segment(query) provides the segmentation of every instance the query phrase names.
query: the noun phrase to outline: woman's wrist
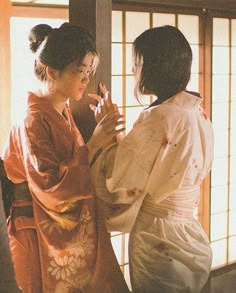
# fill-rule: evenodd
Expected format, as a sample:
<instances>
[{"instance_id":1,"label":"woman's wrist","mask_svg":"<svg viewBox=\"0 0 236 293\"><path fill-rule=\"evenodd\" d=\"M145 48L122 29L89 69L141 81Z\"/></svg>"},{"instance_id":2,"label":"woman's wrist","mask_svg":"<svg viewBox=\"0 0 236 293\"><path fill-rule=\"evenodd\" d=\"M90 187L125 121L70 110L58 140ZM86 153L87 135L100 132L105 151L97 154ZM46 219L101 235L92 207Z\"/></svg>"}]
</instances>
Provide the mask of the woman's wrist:
<instances>
[{"instance_id":1,"label":"woman's wrist","mask_svg":"<svg viewBox=\"0 0 236 293\"><path fill-rule=\"evenodd\" d=\"M89 141L88 141L86 145L87 145L88 151L88 157L90 164L91 162L93 159L93 158L97 152L101 149L101 145L96 142L97 141L92 138L94 137L91 137Z\"/></svg>"},{"instance_id":2,"label":"woman's wrist","mask_svg":"<svg viewBox=\"0 0 236 293\"><path fill-rule=\"evenodd\" d=\"M120 132L122 133L118 133L116 136L116 142L118 143L122 141L125 136L124 132Z\"/></svg>"}]
</instances>

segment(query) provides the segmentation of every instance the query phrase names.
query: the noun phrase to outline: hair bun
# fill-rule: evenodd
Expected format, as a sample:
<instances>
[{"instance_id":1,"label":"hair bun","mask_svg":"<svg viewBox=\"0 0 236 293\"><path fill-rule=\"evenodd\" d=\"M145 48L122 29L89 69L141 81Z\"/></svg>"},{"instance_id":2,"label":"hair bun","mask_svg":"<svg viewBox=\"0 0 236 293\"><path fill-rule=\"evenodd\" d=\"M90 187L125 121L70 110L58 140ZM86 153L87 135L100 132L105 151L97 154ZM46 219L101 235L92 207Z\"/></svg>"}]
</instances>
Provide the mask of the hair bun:
<instances>
[{"instance_id":1,"label":"hair bun","mask_svg":"<svg viewBox=\"0 0 236 293\"><path fill-rule=\"evenodd\" d=\"M68 22L64 22L59 28L60 29L64 29L74 27L74 25L72 25L72 24Z\"/></svg>"},{"instance_id":2,"label":"hair bun","mask_svg":"<svg viewBox=\"0 0 236 293\"><path fill-rule=\"evenodd\" d=\"M44 40L50 33L52 31L52 27L46 24L40 24L35 26L30 30L30 31L28 39L29 39L30 45L29 44L30 49L33 53L37 52L38 49L41 44Z\"/></svg>"}]
</instances>

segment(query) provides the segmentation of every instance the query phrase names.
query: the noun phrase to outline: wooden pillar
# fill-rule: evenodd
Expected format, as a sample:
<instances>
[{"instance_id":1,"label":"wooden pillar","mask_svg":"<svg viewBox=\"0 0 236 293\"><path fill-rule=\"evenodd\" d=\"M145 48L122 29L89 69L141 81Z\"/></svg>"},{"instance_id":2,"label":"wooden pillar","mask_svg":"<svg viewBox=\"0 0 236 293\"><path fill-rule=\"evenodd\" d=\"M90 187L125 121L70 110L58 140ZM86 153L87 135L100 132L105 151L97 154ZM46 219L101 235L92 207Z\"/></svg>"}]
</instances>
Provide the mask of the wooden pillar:
<instances>
[{"instance_id":1,"label":"wooden pillar","mask_svg":"<svg viewBox=\"0 0 236 293\"><path fill-rule=\"evenodd\" d=\"M0 139L0 152L2 152L3 147L10 130L11 122L10 112L11 100L11 90L10 79L11 81L10 72L10 22L11 4L10 0L1 0L0 3L0 134L1 132Z\"/></svg>"},{"instance_id":2,"label":"wooden pillar","mask_svg":"<svg viewBox=\"0 0 236 293\"><path fill-rule=\"evenodd\" d=\"M211 117L211 111L212 99L211 101L212 93L212 59L211 61L212 55L212 37L211 39L212 33L212 17L210 17L208 12L206 11L203 16L202 22L204 33L203 43L204 45L204 49L202 61L203 62L202 67L202 71L205 73L203 78L204 78L203 82L204 86L202 92L204 98L203 102L203 106L205 110L209 117ZM210 237L210 222L211 216L210 211L211 187L210 183L211 183L210 173L204 180L201 186L201 193L199 209L201 213L199 216L199 220L208 236Z\"/></svg>"},{"instance_id":3,"label":"wooden pillar","mask_svg":"<svg viewBox=\"0 0 236 293\"><path fill-rule=\"evenodd\" d=\"M84 27L91 33L95 41L98 53L99 53L100 61L96 74L91 80L87 90L84 95L81 101L71 101L71 108L76 123L86 141L88 140L92 133L96 124L93 113L88 106L93 100L87 96L88 92L94 93L98 91L98 86L99 82L105 83L109 90L111 87L111 22L112 0L69 0L69 19L70 23Z\"/></svg>"}]
</instances>

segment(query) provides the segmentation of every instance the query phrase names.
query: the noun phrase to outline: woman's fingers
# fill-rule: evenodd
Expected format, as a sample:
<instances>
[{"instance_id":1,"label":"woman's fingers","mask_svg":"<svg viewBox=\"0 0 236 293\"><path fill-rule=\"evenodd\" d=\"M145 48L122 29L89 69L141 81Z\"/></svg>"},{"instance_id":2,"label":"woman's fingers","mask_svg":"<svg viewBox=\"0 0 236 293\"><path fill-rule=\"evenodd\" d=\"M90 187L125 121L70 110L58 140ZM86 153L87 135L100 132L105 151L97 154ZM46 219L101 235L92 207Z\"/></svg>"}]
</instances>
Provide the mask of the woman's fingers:
<instances>
[{"instance_id":1,"label":"woman's fingers","mask_svg":"<svg viewBox=\"0 0 236 293\"><path fill-rule=\"evenodd\" d=\"M117 104L113 104L114 110L114 111L118 111L118 107Z\"/></svg>"},{"instance_id":2,"label":"woman's fingers","mask_svg":"<svg viewBox=\"0 0 236 293\"><path fill-rule=\"evenodd\" d=\"M109 112L106 114L104 116L97 125L94 131L93 135L93 139L97 140L98 142L97 144L101 146L101 147L106 146L108 142L110 142L112 138L125 131L124 123L125 123L123 115L121 115L117 112L113 111L114 112Z\"/></svg>"},{"instance_id":3,"label":"woman's fingers","mask_svg":"<svg viewBox=\"0 0 236 293\"><path fill-rule=\"evenodd\" d=\"M125 131L125 127L118 129L115 130L116 135L117 135Z\"/></svg>"},{"instance_id":4,"label":"woman's fingers","mask_svg":"<svg viewBox=\"0 0 236 293\"><path fill-rule=\"evenodd\" d=\"M113 108L113 105L110 92L108 90L105 85L105 84L100 83L99 86L101 92L103 97L104 103L104 107L111 108L109 109Z\"/></svg>"},{"instance_id":5,"label":"woman's fingers","mask_svg":"<svg viewBox=\"0 0 236 293\"><path fill-rule=\"evenodd\" d=\"M107 91L105 96L104 97L104 101L107 108L111 110L114 110L114 103L113 105L112 100L110 92Z\"/></svg>"},{"instance_id":6,"label":"woman's fingers","mask_svg":"<svg viewBox=\"0 0 236 293\"><path fill-rule=\"evenodd\" d=\"M89 104L90 109L95 112L97 107L97 106L93 104Z\"/></svg>"},{"instance_id":7,"label":"woman's fingers","mask_svg":"<svg viewBox=\"0 0 236 293\"><path fill-rule=\"evenodd\" d=\"M102 109L100 111L100 112L104 112L105 113L110 111L113 110L113 105L112 103L110 94L107 91L106 98L101 98L99 95L95 94L88 94L88 96L95 99L98 103L97 107ZM94 111L95 108L93 106L91 107L90 108Z\"/></svg>"},{"instance_id":8,"label":"woman's fingers","mask_svg":"<svg viewBox=\"0 0 236 293\"><path fill-rule=\"evenodd\" d=\"M111 112L107 114L103 118L100 123L103 128L104 128L107 133L111 132L115 132L117 130L123 129L122 131L124 131L124 127L119 129L117 128L121 125L124 125L125 123L123 115L121 115L117 112Z\"/></svg>"},{"instance_id":9,"label":"woman's fingers","mask_svg":"<svg viewBox=\"0 0 236 293\"><path fill-rule=\"evenodd\" d=\"M112 131L113 130L117 130L120 125L124 125L125 123L125 121L121 120L123 121L118 121L114 119L115 120L110 120L105 122L103 125L108 132Z\"/></svg>"},{"instance_id":10,"label":"woman's fingers","mask_svg":"<svg viewBox=\"0 0 236 293\"><path fill-rule=\"evenodd\" d=\"M88 96L92 98L93 98L99 102L102 100L101 96L98 95L93 93L88 93Z\"/></svg>"},{"instance_id":11,"label":"woman's fingers","mask_svg":"<svg viewBox=\"0 0 236 293\"><path fill-rule=\"evenodd\" d=\"M104 95L107 94L105 93L109 91L107 89L105 85L106 84L101 83L99 83L99 88L102 94Z\"/></svg>"},{"instance_id":12,"label":"woman's fingers","mask_svg":"<svg viewBox=\"0 0 236 293\"><path fill-rule=\"evenodd\" d=\"M102 97L96 94L88 94L89 97L93 98L98 102L97 105L90 104L89 106L92 111L93 109L95 116L95 118L98 124L101 121L107 113L119 113L118 108L116 104L113 104L110 92L109 92L104 84L100 83L99 86L101 93Z\"/></svg>"},{"instance_id":13,"label":"woman's fingers","mask_svg":"<svg viewBox=\"0 0 236 293\"><path fill-rule=\"evenodd\" d=\"M123 118L125 116L116 111L111 111L113 112L109 112L105 114L101 121L101 123L104 123L111 120L116 120L116 121Z\"/></svg>"}]
</instances>

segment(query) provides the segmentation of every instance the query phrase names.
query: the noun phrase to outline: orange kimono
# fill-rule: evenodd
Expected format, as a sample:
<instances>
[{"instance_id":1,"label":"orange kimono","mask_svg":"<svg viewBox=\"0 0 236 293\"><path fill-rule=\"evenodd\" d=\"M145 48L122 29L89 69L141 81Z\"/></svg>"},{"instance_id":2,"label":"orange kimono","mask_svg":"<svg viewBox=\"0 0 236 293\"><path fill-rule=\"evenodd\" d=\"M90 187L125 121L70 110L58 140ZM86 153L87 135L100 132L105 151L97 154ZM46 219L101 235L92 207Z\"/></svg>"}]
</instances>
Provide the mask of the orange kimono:
<instances>
[{"instance_id":1,"label":"orange kimono","mask_svg":"<svg viewBox=\"0 0 236 293\"><path fill-rule=\"evenodd\" d=\"M97 213L96 203L90 178L90 168L88 160L87 148L73 120L69 107L66 105L63 115L59 113L44 99L29 93L27 113L21 125L14 126L11 131L8 142L3 154L4 165L8 176L16 185L10 219L9 232L11 249L18 283L24 293L91 292L122 293L129 292L113 251L109 237L104 225L103 217Z\"/></svg>"}]
</instances>

